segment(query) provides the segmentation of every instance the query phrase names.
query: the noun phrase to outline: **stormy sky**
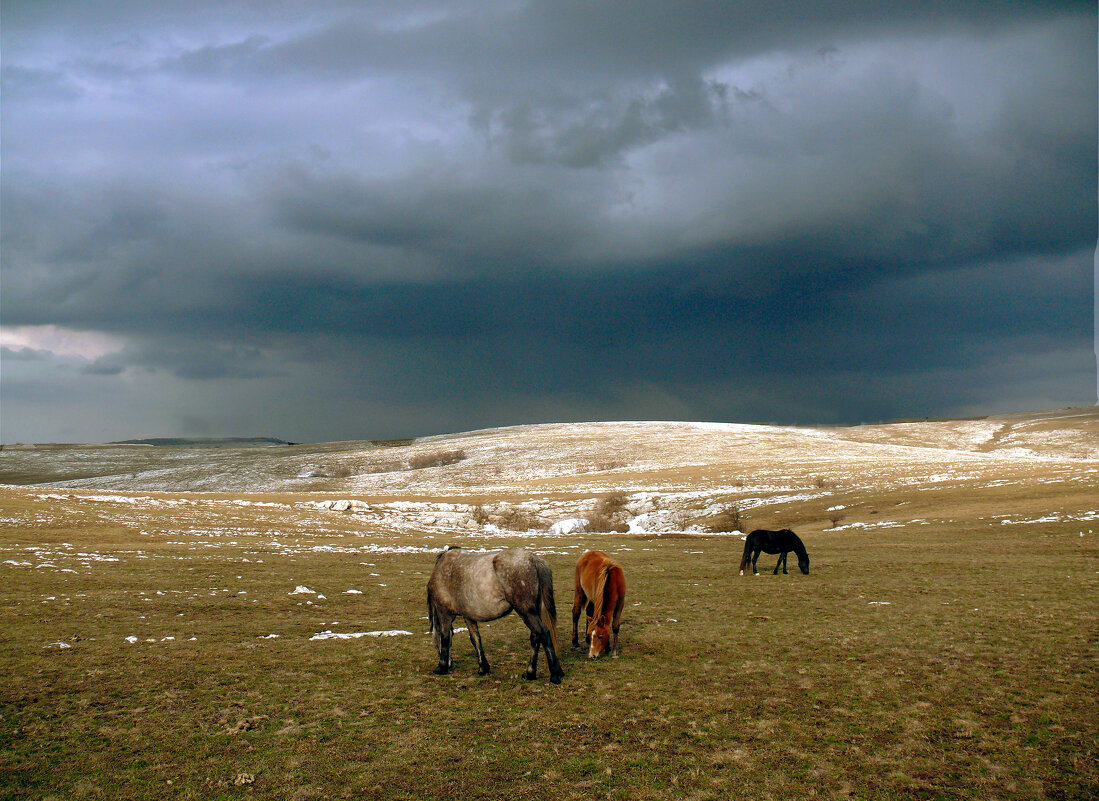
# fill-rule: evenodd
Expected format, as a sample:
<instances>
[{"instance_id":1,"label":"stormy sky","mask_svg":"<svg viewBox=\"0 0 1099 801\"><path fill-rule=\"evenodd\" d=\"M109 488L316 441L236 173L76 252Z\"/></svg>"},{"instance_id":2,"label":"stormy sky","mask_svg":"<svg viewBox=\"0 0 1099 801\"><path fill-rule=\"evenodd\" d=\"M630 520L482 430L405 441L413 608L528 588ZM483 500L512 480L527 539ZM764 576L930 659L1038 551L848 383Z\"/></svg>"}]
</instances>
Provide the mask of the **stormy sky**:
<instances>
[{"instance_id":1,"label":"stormy sky","mask_svg":"<svg viewBox=\"0 0 1099 801\"><path fill-rule=\"evenodd\" d=\"M3 6L0 180L0 441L98 441L147 436L274 436L300 441L401 437L530 422L633 419L821 423L982 414L1095 403L1094 300L1097 215L1097 24L1095 3L1005 0L798 2L493 2L204 2L6 0Z\"/></svg>"}]
</instances>

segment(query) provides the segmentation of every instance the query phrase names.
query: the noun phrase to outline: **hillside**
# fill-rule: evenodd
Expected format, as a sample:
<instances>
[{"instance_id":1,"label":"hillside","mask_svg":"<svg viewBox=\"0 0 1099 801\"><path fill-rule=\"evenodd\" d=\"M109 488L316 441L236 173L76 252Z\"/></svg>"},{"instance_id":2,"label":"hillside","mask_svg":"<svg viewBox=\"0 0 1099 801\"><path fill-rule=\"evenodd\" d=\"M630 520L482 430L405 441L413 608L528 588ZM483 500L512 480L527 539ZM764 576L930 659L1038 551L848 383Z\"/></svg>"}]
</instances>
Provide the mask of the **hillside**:
<instances>
[{"instance_id":1,"label":"hillside","mask_svg":"<svg viewBox=\"0 0 1099 801\"><path fill-rule=\"evenodd\" d=\"M761 524L796 524L822 530L844 525L899 525L958 504L988 506L988 514L1038 514L1062 507L1065 514L1088 517L1088 494L1099 482L1099 410L1095 407L968 420L912 422L850 427L809 428L715 423L639 422L534 425L478 431L391 443L356 442L252 447L182 448L127 445L31 447L0 452L0 483L74 492L293 494L307 504L345 501L340 507L388 526L439 526L465 531L485 524L541 531L564 519L592 517L601 498L615 496L600 507L610 524L639 531L703 531L728 527L730 510Z\"/></svg>"},{"instance_id":2,"label":"hillside","mask_svg":"<svg viewBox=\"0 0 1099 801\"><path fill-rule=\"evenodd\" d=\"M997 418L819 429L654 422L529 426L427 438L413 442L214 448L49 446L0 452L0 571L5 587L0 613L7 692L3 797L115 799L180 798L490 798L755 799L853 798L1064 799L1097 797L1096 610L1099 606L1099 459L1095 409ZM519 679L530 657L528 632L516 614L480 626L493 670L483 677L459 620L450 675L434 675L438 659L425 604L425 585L444 544L478 551L521 546L542 556L553 573L562 684ZM628 576L620 658L592 661L570 642L574 568L591 547L613 554ZM811 556L811 573L774 574L775 556L740 575L743 530L794 528Z\"/></svg>"}]
</instances>

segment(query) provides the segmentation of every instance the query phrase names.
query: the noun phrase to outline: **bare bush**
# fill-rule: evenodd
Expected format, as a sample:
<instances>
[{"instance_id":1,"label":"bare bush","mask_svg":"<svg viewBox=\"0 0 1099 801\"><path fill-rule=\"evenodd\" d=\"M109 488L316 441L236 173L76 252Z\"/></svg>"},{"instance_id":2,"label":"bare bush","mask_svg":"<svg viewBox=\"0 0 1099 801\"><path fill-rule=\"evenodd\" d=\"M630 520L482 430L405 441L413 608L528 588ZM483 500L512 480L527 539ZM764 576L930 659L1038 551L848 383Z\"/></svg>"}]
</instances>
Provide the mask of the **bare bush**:
<instances>
[{"instance_id":1,"label":"bare bush","mask_svg":"<svg viewBox=\"0 0 1099 801\"><path fill-rule=\"evenodd\" d=\"M409 468L414 470L444 466L457 463L465 459L466 455L465 451L461 449L454 450L437 451L419 454L410 458L409 463Z\"/></svg>"},{"instance_id":2,"label":"bare bush","mask_svg":"<svg viewBox=\"0 0 1099 801\"><path fill-rule=\"evenodd\" d=\"M473 507L471 514L473 521L479 525L484 525L490 522L490 518L483 505L482 504L478 504Z\"/></svg>"},{"instance_id":3,"label":"bare bush","mask_svg":"<svg viewBox=\"0 0 1099 801\"><path fill-rule=\"evenodd\" d=\"M621 468L628 466L627 462L619 461L605 461L596 464L596 471L608 471Z\"/></svg>"},{"instance_id":4,"label":"bare bush","mask_svg":"<svg viewBox=\"0 0 1099 801\"><path fill-rule=\"evenodd\" d=\"M739 532L743 531L743 519L738 505L735 501L725 509L712 516L705 521L705 524L711 532L718 533Z\"/></svg>"},{"instance_id":5,"label":"bare bush","mask_svg":"<svg viewBox=\"0 0 1099 801\"><path fill-rule=\"evenodd\" d=\"M301 477L320 478L346 478L352 476L352 471L351 467L345 464L334 464L336 465L320 466L314 467Z\"/></svg>"},{"instance_id":6,"label":"bare bush","mask_svg":"<svg viewBox=\"0 0 1099 801\"><path fill-rule=\"evenodd\" d=\"M588 524L585 531L596 533L607 533L612 532L623 533L629 530L628 523L617 521L610 517L596 512L587 516Z\"/></svg>"},{"instance_id":7,"label":"bare bush","mask_svg":"<svg viewBox=\"0 0 1099 801\"><path fill-rule=\"evenodd\" d=\"M596 507L596 513L613 516L622 512L625 508L627 500L626 496L622 493L614 493L605 496L598 501Z\"/></svg>"},{"instance_id":8,"label":"bare bush","mask_svg":"<svg viewBox=\"0 0 1099 801\"><path fill-rule=\"evenodd\" d=\"M509 508L502 511L498 516L498 520L497 524L500 528L513 531L526 531L541 529L541 520L525 509Z\"/></svg>"},{"instance_id":9,"label":"bare bush","mask_svg":"<svg viewBox=\"0 0 1099 801\"><path fill-rule=\"evenodd\" d=\"M373 474L395 472L400 471L404 469L404 463L399 461L394 461L390 461L380 462L369 465L364 470L365 473Z\"/></svg>"},{"instance_id":10,"label":"bare bush","mask_svg":"<svg viewBox=\"0 0 1099 801\"><path fill-rule=\"evenodd\" d=\"M588 522L587 530L591 532L605 533L610 532L625 532L629 530L628 524L621 519L626 503L626 496L621 493L613 493L598 500L594 511L587 516Z\"/></svg>"},{"instance_id":11,"label":"bare bush","mask_svg":"<svg viewBox=\"0 0 1099 801\"><path fill-rule=\"evenodd\" d=\"M828 519L830 520L832 528L836 528L840 522L844 519L844 514L831 514Z\"/></svg>"}]
</instances>

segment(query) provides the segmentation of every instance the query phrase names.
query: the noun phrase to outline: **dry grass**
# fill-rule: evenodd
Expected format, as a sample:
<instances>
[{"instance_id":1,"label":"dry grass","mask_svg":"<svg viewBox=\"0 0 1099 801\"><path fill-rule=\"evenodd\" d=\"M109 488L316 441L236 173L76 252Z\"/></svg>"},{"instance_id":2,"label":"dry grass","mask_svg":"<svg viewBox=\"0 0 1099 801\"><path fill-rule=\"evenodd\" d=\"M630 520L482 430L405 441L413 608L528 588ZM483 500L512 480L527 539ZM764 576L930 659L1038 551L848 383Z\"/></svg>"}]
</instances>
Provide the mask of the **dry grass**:
<instances>
[{"instance_id":1,"label":"dry grass","mask_svg":"<svg viewBox=\"0 0 1099 801\"><path fill-rule=\"evenodd\" d=\"M1098 789L1096 666L1099 551L1094 538L1066 525L1005 526L972 521L867 534L851 531L805 536L813 561L813 575L737 577L740 538L697 536L504 539L466 544L529 544L545 553L556 575L561 641L566 641L570 571L580 551L593 544L613 552L625 567L629 585L621 659L590 662L568 650L564 685L521 681L527 634L515 616L482 627L494 673L479 679L469 644L459 639L453 675L437 678L422 606L432 553L367 553L362 546L382 540L351 525L322 534L296 530L287 510L246 507L233 520L217 508L117 511L92 502L40 500L31 494L3 489L5 560L52 563L53 568L5 565L0 657L5 679L0 694L0 795L63 799L227 798L590 798L1092 798ZM327 631L409 630L412 636L311 642L311 634ZM384 543L436 547L422 534ZM328 597L288 594L300 583ZM80 553L120 559L82 564Z\"/></svg>"},{"instance_id":2,"label":"dry grass","mask_svg":"<svg viewBox=\"0 0 1099 801\"><path fill-rule=\"evenodd\" d=\"M418 470L434 467L440 467L455 464L467 458L464 450L460 449L433 451L417 454L409 458L409 469Z\"/></svg>"},{"instance_id":3,"label":"dry grass","mask_svg":"<svg viewBox=\"0 0 1099 801\"><path fill-rule=\"evenodd\" d=\"M1090 799L1099 795L1099 524L1099 470L1093 460L969 460L922 450L934 431L926 424L906 432L922 448L879 458L869 452L739 451L717 441L702 465L695 438L683 444L683 467L630 451L634 467L597 486L575 477L576 453L561 451L559 471L519 479L516 466L479 457L461 463L450 485L427 483L430 470L386 478L355 469L363 513L317 509L315 494L141 493L114 498L49 489L0 489L0 798L85 799L594 798L627 799ZM480 679L468 640L456 638L454 673L436 678L423 591L438 548L446 543L478 547L526 546L543 554L555 572L560 642L568 643L572 568L587 547L607 549L624 565L628 585L621 658L593 662L566 648L563 685L519 679L527 658L527 632L515 615L481 627L493 673ZM736 576L743 542L736 536L674 533L660 535L503 533L483 525L503 509L578 511L599 498L621 496L603 511L616 520L624 503L640 503L645 489L656 511L716 515L736 502L753 527L794 528L812 556L812 575L770 576L773 557L762 557L761 577ZM11 473L28 478L155 469L154 457L135 450L136 465L112 449L98 466L13 460ZM311 641L326 632L406 631L409 635ZM463 504L473 528L445 517ZM490 486L493 469L511 483Z\"/></svg>"}]
</instances>

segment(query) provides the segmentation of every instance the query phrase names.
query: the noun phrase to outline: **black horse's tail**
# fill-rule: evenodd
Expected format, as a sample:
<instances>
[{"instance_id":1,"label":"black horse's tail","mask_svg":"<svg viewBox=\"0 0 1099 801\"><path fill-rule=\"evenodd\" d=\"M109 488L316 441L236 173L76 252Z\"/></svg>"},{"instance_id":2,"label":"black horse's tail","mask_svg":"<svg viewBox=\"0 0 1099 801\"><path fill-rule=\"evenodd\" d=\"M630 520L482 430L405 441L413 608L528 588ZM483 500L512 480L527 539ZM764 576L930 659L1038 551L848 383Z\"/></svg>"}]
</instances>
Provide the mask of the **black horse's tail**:
<instances>
[{"instance_id":1,"label":"black horse's tail","mask_svg":"<svg viewBox=\"0 0 1099 801\"><path fill-rule=\"evenodd\" d=\"M745 542L742 559L739 567L739 571L742 575L749 561L752 548L751 545L751 535L745 538Z\"/></svg>"}]
</instances>

